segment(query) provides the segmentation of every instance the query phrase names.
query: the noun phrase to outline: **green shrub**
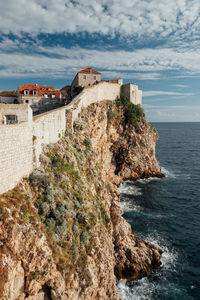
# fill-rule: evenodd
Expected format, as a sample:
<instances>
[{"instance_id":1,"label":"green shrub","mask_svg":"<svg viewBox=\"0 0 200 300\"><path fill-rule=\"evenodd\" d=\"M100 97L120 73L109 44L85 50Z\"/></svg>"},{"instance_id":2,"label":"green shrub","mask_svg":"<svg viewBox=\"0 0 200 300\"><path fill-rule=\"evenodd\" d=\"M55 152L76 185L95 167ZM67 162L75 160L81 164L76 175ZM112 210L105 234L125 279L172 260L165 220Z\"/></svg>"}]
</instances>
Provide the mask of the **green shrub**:
<instances>
[{"instance_id":1,"label":"green shrub","mask_svg":"<svg viewBox=\"0 0 200 300\"><path fill-rule=\"evenodd\" d=\"M50 177L47 175L38 170L35 170L30 176L31 183L34 185L38 185L41 184L45 186L49 185L50 183Z\"/></svg>"},{"instance_id":2,"label":"green shrub","mask_svg":"<svg viewBox=\"0 0 200 300\"><path fill-rule=\"evenodd\" d=\"M111 124L113 115L112 108L110 105L107 111L107 128L108 130Z\"/></svg>"},{"instance_id":3,"label":"green shrub","mask_svg":"<svg viewBox=\"0 0 200 300\"><path fill-rule=\"evenodd\" d=\"M86 147L90 147L91 143L91 141L87 138L85 138L83 142Z\"/></svg>"},{"instance_id":4,"label":"green shrub","mask_svg":"<svg viewBox=\"0 0 200 300\"><path fill-rule=\"evenodd\" d=\"M79 228L78 226L74 224L72 229L74 233L78 232Z\"/></svg>"},{"instance_id":5,"label":"green shrub","mask_svg":"<svg viewBox=\"0 0 200 300\"><path fill-rule=\"evenodd\" d=\"M81 92L83 89L83 87L79 85L75 86L74 85L73 92L74 96L78 95L80 92L81 94Z\"/></svg>"},{"instance_id":6,"label":"green shrub","mask_svg":"<svg viewBox=\"0 0 200 300\"><path fill-rule=\"evenodd\" d=\"M62 235L66 229L66 225L59 225L61 226L56 226L55 229L55 233L58 235Z\"/></svg>"},{"instance_id":7,"label":"green shrub","mask_svg":"<svg viewBox=\"0 0 200 300\"><path fill-rule=\"evenodd\" d=\"M50 218L46 220L46 224L49 228L50 227L54 228L56 224L56 223L55 219L51 218Z\"/></svg>"},{"instance_id":8,"label":"green shrub","mask_svg":"<svg viewBox=\"0 0 200 300\"><path fill-rule=\"evenodd\" d=\"M40 208L42 212L42 214L47 214L47 213L49 209L49 205L45 202L43 202L40 207Z\"/></svg>"},{"instance_id":9,"label":"green shrub","mask_svg":"<svg viewBox=\"0 0 200 300\"><path fill-rule=\"evenodd\" d=\"M145 115L142 107L140 106L142 105L135 105L132 103L130 101L129 97L125 96L127 95L122 94L120 99L116 100L117 105L119 106L123 106L124 112L124 120L125 124L129 124L133 125L138 122L144 120Z\"/></svg>"},{"instance_id":10,"label":"green shrub","mask_svg":"<svg viewBox=\"0 0 200 300\"><path fill-rule=\"evenodd\" d=\"M88 236L88 232L84 231L83 231L80 236L80 240L81 242L85 242L87 240Z\"/></svg>"}]
</instances>

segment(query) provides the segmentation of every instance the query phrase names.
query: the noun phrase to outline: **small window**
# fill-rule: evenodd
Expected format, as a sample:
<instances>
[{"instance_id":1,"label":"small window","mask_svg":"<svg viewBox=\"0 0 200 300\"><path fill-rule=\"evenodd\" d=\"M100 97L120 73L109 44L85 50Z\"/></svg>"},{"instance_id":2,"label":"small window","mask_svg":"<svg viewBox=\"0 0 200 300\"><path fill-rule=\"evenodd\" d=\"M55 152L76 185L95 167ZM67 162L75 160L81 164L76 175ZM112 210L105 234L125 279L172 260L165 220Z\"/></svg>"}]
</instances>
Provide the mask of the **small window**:
<instances>
[{"instance_id":1,"label":"small window","mask_svg":"<svg viewBox=\"0 0 200 300\"><path fill-rule=\"evenodd\" d=\"M93 76L94 80L96 80L96 76Z\"/></svg>"},{"instance_id":2,"label":"small window","mask_svg":"<svg viewBox=\"0 0 200 300\"><path fill-rule=\"evenodd\" d=\"M28 90L24 90L24 95L28 95L29 93L29 91Z\"/></svg>"},{"instance_id":3,"label":"small window","mask_svg":"<svg viewBox=\"0 0 200 300\"><path fill-rule=\"evenodd\" d=\"M29 103L29 100L25 100L25 103Z\"/></svg>"},{"instance_id":4,"label":"small window","mask_svg":"<svg viewBox=\"0 0 200 300\"><path fill-rule=\"evenodd\" d=\"M6 124L14 124L18 123L18 119L16 115L5 115L6 120Z\"/></svg>"},{"instance_id":5,"label":"small window","mask_svg":"<svg viewBox=\"0 0 200 300\"><path fill-rule=\"evenodd\" d=\"M44 98L48 98L48 95L46 94L44 94Z\"/></svg>"},{"instance_id":6,"label":"small window","mask_svg":"<svg viewBox=\"0 0 200 300\"><path fill-rule=\"evenodd\" d=\"M86 75L83 75L83 79L86 79Z\"/></svg>"},{"instance_id":7,"label":"small window","mask_svg":"<svg viewBox=\"0 0 200 300\"><path fill-rule=\"evenodd\" d=\"M51 97L54 98L55 98L55 94L52 94Z\"/></svg>"},{"instance_id":8,"label":"small window","mask_svg":"<svg viewBox=\"0 0 200 300\"><path fill-rule=\"evenodd\" d=\"M33 90L33 95L37 95L37 90Z\"/></svg>"}]
</instances>

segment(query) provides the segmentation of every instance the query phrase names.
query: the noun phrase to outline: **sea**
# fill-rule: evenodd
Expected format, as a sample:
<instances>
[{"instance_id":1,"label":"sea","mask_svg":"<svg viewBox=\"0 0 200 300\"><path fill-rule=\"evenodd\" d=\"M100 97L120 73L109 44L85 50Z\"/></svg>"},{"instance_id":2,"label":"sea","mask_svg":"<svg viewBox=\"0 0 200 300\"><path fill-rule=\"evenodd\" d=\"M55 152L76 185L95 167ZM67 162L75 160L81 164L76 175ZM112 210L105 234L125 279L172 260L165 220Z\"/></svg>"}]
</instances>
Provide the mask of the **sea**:
<instances>
[{"instance_id":1,"label":"sea","mask_svg":"<svg viewBox=\"0 0 200 300\"><path fill-rule=\"evenodd\" d=\"M134 182L129 181L120 186L120 200L124 213L124 217L131 226L133 231L139 238L153 243L159 246L163 251L161 267L153 271L146 277L140 280L129 282L121 279L118 283L118 290L123 300L139 300L143 299L154 300L158 299L165 300L200 300L200 123L153 123L159 134L159 139L156 146L156 156L159 163L165 176L163 179L153 178L145 179Z\"/></svg>"}]
</instances>

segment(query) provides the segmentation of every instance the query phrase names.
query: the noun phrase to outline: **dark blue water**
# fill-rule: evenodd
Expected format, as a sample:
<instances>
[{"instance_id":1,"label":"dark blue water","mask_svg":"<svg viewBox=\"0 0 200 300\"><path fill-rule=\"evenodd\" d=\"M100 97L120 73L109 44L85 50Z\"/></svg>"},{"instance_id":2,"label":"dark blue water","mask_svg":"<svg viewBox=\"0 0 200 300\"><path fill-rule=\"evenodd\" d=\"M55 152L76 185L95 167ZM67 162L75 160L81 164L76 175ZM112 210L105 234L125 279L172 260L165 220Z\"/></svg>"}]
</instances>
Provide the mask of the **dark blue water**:
<instances>
[{"instance_id":1,"label":"dark blue water","mask_svg":"<svg viewBox=\"0 0 200 300\"><path fill-rule=\"evenodd\" d=\"M200 123L154 123L160 137L156 149L156 155L163 172L167 176L163 179L156 179L140 180L135 183L127 182L120 187L121 195L121 201L124 212L124 217L131 225L134 233L139 237L145 240L155 243L163 249L162 266L158 270L154 271L147 277L137 281L126 284L122 281L118 284L120 294L121 294L124 300L140 299L185 300L200 299Z\"/></svg>"}]
</instances>

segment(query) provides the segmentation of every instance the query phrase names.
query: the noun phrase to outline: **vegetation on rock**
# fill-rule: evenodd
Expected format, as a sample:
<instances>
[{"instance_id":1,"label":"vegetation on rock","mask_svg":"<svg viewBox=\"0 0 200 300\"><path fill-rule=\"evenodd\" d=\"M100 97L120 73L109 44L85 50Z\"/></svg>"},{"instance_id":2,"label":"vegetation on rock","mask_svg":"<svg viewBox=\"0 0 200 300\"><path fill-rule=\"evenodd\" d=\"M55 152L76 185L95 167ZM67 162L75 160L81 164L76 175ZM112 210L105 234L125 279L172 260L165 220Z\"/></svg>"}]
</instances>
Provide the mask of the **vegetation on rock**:
<instances>
[{"instance_id":1,"label":"vegetation on rock","mask_svg":"<svg viewBox=\"0 0 200 300\"><path fill-rule=\"evenodd\" d=\"M124 94L121 95L121 96L116 102L118 106L122 106L124 111L124 118L125 124L135 125L137 122L143 121L145 120L145 116L144 111L141 105L136 105L131 102L130 103L130 98Z\"/></svg>"},{"instance_id":2,"label":"vegetation on rock","mask_svg":"<svg viewBox=\"0 0 200 300\"><path fill-rule=\"evenodd\" d=\"M118 299L114 272L120 278L128 269L129 279L136 278L147 274L151 268L159 265L160 250L153 246L149 246L133 236L130 226L121 217L121 210L118 197L117 185L125 179L133 179L141 176L145 172L146 176L159 173L159 169L155 160L153 148L157 135L145 121L143 110L138 106L133 105L125 96L115 102L107 101L91 105L80 114L80 118L74 122L73 133L67 132L58 143L46 146L40 158L41 166L32 173L29 178L25 178L16 188L0 196L0 221L6 229L5 235L0 240L8 248L24 267L24 293L32 296L43 285L55 293L54 299L93 299ZM22 256L23 249L12 250L15 240L10 241L11 237L7 236L7 232L12 232L13 228L17 228L31 245ZM44 250L41 246L41 241L34 245L37 236L41 236L41 240L45 240L50 251ZM51 273L53 262L61 275L55 279ZM64 296L58 296L61 279L66 283L62 291ZM145 250L139 255L139 246ZM153 137L152 145L148 145L149 141ZM41 263L33 264L38 258ZM38 289L30 290L35 285ZM31 246L35 251L33 256Z\"/></svg>"}]
</instances>

